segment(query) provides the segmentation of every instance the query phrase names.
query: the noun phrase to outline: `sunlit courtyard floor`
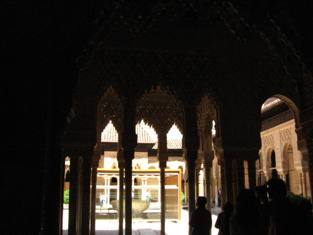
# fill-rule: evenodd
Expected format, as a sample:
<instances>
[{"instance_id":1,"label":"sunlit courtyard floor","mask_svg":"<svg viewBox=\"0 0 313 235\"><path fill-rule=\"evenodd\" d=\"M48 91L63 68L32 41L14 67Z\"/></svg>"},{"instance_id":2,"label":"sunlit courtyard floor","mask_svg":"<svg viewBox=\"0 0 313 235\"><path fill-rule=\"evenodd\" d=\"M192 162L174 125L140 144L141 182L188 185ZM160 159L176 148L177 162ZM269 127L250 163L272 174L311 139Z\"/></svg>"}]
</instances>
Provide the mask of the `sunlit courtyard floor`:
<instances>
[{"instance_id":1,"label":"sunlit courtyard floor","mask_svg":"<svg viewBox=\"0 0 313 235\"><path fill-rule=\"evenodd\" d=\"M134 219L132 226L133 231L133 235L156 235L160 234L160 222L156 221L147 221L138 219ZM188 210L182 210L181 218L182 219L178 222L167 220L166 223L166 235L188 235ZM96 219L96 235L118 235L118 219ZM211 235L218 235L218 230L214 226L217 216L215 215L219 212L219 208L212 210L212 226ZM64 210L63 229L63 235L67 235L67 228L68 224L67 222L68 210Z\"/></svg>"}]
</instances>

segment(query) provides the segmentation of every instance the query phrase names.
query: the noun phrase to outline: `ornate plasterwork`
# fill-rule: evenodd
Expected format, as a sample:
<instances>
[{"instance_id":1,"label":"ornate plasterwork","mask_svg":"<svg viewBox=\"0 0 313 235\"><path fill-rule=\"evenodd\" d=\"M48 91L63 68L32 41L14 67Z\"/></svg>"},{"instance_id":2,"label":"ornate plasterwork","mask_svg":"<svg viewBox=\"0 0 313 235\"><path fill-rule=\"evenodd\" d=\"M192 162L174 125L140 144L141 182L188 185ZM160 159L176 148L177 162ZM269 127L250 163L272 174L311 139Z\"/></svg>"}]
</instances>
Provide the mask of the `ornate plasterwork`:
<instances>
[{"instance_id":1,"label":"ornate plasterwork","mask_svg":"<svg viewBox=\"0 0 313 235\"><path fill-rule=\"evenodd\" d=\"M286 145L284 144L291 144L291 137L292 133L291 132L291 128L289 128L287 129L282 130L279 132L280 140L280 144L282 147Z\"/></svg>"},{"instance_id":2,"label":"ornate plasterwork","mask_svg":"<svg viewBox=\"0 0 313 235\"><path fill-rule=\"evenodd\" d=\"M121 127L121 122L122 112L123 110L121 102L117 94L112 87L109 87L106 91L101 99L98 104L98 119L97 121L99 130L98 131L102 132L102 131L109 122L111 120L116 129L119 131Z\"/></svg>"},{"instance_id":3,"label":"ornate plasterwork","mask_svg":"<svg viewBox=\"0 0 313 235\"><path fill-rule=\"evenodd\" d=\"M206 96L204 97L202 97L202 98L199 105L197 107L198 123L198 127L200 128L205 125L207 125L207 123L210 119L211 121L213 120L217 121L216 105Z\"/></svg>"},{"instance_id":4,"label":"ornate plasterwork","mask_svg":"<svg viewBox=\"0 0 313 235\"><path fill-rule=\"evenodd\" d=\"M274 139L273 135L266 135L268 136L264 136L262 139L262 148L265 150L267 150L270 146L273 150L274 146Z\"/></svg>"},{"instance_id":5,"label":"ornate plasterwork","mask_svg":"<svg viewBox=\"0 0 313 235\"><path fill-rule=\"evenodd\" d=\"M177 100L173 94L167 89L164 89L159 86L155 86L150 91L145 93L140 100L137 105L136 114L136 119L138 123L142 119L147 123L154 127L157 132L167 132L175 122L180 130L182 130L183 116L183 110L181 102Z\"/></svg>"}]
</instances>

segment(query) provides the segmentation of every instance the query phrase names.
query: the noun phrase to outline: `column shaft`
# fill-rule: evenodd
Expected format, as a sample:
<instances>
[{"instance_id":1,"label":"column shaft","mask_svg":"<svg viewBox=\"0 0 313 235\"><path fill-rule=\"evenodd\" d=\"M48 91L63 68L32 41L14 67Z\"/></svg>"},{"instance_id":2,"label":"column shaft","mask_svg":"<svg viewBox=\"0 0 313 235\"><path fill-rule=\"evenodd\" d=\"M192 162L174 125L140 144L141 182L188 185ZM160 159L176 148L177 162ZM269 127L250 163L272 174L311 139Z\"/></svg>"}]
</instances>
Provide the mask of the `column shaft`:
<instances>
[{"instance_id":1,"label":"column shaft","mask_svg":"<svg viewBox=\"0 0 313 235\"><path fill-rule=\"evenodd\" d=\"M236 187L237 185L236 190L236 195L234 196L238 197L237 196L244 188L244 171L243 160L239 159L238 158L235 162L234 160L236 167L236 180L237 178Z\"/></svg>"},{"instance_id":2,"label":"column shaft","mask_svg":"<svg viewBox=\"0 0 313 235\"><path fill-rule=\"evenodd\" d=\"M127 235L131 235L132 233L132 158L133 154L129 153L128 152L126 156L125 169L125 234ZM128 156L131 155L132 155L132 156Z\"/></svg>"},{"instance_id":3,"label":"column shaft","mask_svg":"<svg viewBox=\"0 0 313 235\"><path fill-rule=\"evenodd\" d=\"M308 155L309 163L309 180L310 180L311 198L313 197L313 143L308 147L308 151L309 157Z\"/></svg>"},{"instance_id":4,"label":"column shaft","mask_svg":"<svg viewBox=\"0 0 313 235\"><path fill-rule=\"evenodd\" d=\"M97 166L93 166L92 171L92 184L91 201L91 216L90 214L91 220L91 235L95 235L95 230L96 216L95 218L96 210L96 194L97 176Z\"/></svg>"},{"instance_id":5,"label":"column shaft","mask_svg":"<svg viewBox=\"0 0 313 235\"><path fill-rule=\"evenodd\" d=\"M71 235L76 235L77 233L76 226L77 228L77 207L78 201L77 203L78 197L77 199L78 189L78 158L76 157L72 157L71 155L70 166L70 191L69 210L69 215L68 230L68 234Z\"/></svg>"},{"instance_id":6,"label":"column shaft","mask_svg":"<svg viewBox=\"0 0 313 235\"><path fill-rule=\"evenodd\" d=\"M90 232L90 194L91 190L90 189L91 169L91 164L90 157L86 156L85 157L83 161L83 175L82 184L83 182L82 189L83 190L82 195L82 234L89 234Z\"/></svg>"},{"instance_id":7,"label":"column shaft","mask_svg":"<svg viewBox=\"0 0 313 235\"><path fill-rule=\"evenodd\" d=\"M119 235L123 235L123 225L124 219L123 221L124 213L124 179L124 166L121 165L123 164L118 164L120 165L119 168Z\"/></svg>"},{"instance_id":8,"label":"column shaft","mask_svg":"<svg viewBox=\"0 0 313 235\"><path fill-rule=\"evenodd\" d=\"M208 203L209 208L210 210L211 202L211 166L207 163L205 163L205 170L206 186L206 195Z\"/></svg>"},{"instance_id":9,"label":"column shaft","mask_svg":"<svg viewBox=\"0 0 313 235\"><path fill-rule=\"evenodd\" d=\"M228 201L234 203L233 185L233 175L232 160L230 159L224 159L224 170L225 178L224 176L225 181L224 186L225 184L226 197L226 201Z\"/></svg>"},{"instance_id":10,"label":"column shaft","mask_svg":"<svg viewBox=\"0 0 313 235\"><path fill-rule=\"evenodd\" d=\"M248 167L249 183L249 187L250 189L254 189L256 186L256 172L255 161L254 159L252 160L248 160Z\"/></svg>"},{"instance_id":11,"label":"column shaft","mask_svg":"<svg viewBox=\"0 0 313 235\"><path fill-rule=\"evenodd\" d=\"M190 159L187 161L188 179L188 192L189 194L188 199L189 213L189 217L190 219L193 212L195 209L195 200L196 202L195 193L195 161L194 159Z\"/></svg>"},{"instance_id":12,"label":"column shaft","mask_svg":"<svg viewBox=\"0 0 313 235\"><path fill-rule=\"evenodd\" d=\"M161 230L160 234L163 235L165 235L165 227L166 209L166 205L165 188L165 168L164 166L160 166L160 178L161 200Z\"/></svg>"}]
</instances>

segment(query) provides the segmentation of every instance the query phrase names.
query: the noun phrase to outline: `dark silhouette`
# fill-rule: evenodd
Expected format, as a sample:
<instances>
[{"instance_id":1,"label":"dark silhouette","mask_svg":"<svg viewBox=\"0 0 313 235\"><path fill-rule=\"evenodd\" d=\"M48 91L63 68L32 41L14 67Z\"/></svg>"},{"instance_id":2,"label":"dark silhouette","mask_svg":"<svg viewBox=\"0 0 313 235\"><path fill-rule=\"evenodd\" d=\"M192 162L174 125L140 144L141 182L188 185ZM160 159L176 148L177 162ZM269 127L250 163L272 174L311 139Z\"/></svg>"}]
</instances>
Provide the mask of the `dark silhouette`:
<instances>
[{"instance_id":1,"label":"dark silhouette","mask_svg":"<svg viewBox=\"0 0 313 235\"><path fill-rule=\"evenodd\" d=\"M297 224L298 232L298 234L303 234L312 235L313 233L313 220L312 203L307 199L302 199L300 202L298 208L297 206L296 216L295 214L296 219L295 223Z\"/></svg>"},{"instance_id":2,"label":"dark silhouette","mask_svg":"<svg viewBox=\"0 0 313 235\"><path fill-rule=\"evenodd\" d=\"M297 230L295 221L296 217L295 218L296 206L290 202L287 196L287 192L285 183L282 179L276 178L272 178L267 182L268 190L268 194L270 202L269 203L269 214L270 218L269 225L269 235L288 235L297 234Z\"/></svg>"},{"instance_id":3,"label":"dark silhouette","mask_svg":"<svg viewBox=\"0 0 313 235\"><path fill-rule=\"evenodd\" d=\"M218 191L218 207L222 206L221 205L221 193L219 189Z\"/></svg>"},{"instance_id":4,"label":"dark silhouette","mask_svg":"<svg viewBox=\"0 0 313 235\"><path fill-rule=\"evenodd\" d=\"M261 186L256 187L255 191L258 202L259 223L259 230L258 234L261 235L268 235L269 227L269 204L267 194L267 188L266 184Z\"/></svg>"},{"instance_id":5,"label":"dark silhouette","mask_svg":"<svg viewBox=\"0 0 313 235\"><path fill-rule=\"evenodd\" d=\"M218 216L215 225L215 227L219 229L218 235L229 235L230 233L230 228L229 230L230 224L230 219L232 215L233 211L233 207L232 203L228 202L227 202L223 205L222 210L222 211Z\"/></svg>"},{"instance_id":6,"label":"dark silhouette","mask_svg":"<svg viewBox=\"0 0 313 235\"><path fill-rule=\"evenodd\" d=\"M254 235L258 234L258 220L259 222L258 207L257 200L252 190L244 189L239 194L237 198L235 209L233 216L231 217L230 224L230 234L233 235Z\"/></svg>"},{"instance_id":7,"label":"dark silhouette","mask_svg":"<svg viewBox=\"0 0 313 235\"><path fill-rule=\"evenodd\" d=\"M209 210L207 210L205 206L208 200L204 197L198 197L197 202L197 208L192 214L189 224L192 230L192 235L206 235L211 234L211 230L212 222L211 214Z\"/></svg>"}]
</instances>

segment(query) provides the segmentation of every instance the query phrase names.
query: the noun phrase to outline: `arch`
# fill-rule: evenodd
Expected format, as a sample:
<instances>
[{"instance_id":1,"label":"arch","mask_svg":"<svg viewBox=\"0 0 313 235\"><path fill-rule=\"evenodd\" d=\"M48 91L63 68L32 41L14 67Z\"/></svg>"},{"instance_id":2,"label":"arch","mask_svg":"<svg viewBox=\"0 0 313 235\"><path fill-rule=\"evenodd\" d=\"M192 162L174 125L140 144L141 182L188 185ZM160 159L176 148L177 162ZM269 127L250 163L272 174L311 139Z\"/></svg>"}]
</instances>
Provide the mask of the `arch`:
<instances>
[{"instance_id":1,"label":"arch","mask_svg":"<svg viewBox=\"0 0 313 235\"><path fill-rule=\"evenodd\" d=\"M276 155L274 150L273 149L270 156L271 168L276 168Z\"/></svg>"},{"instance_id":2,"label":"arch","mask_svg":"<svg viewBox=\"0 0 313 235\"><path fill-rule=\"evenodd\" d=\"M295 120L296 129L300 127L300 111L297 104L291 99L288 96L280 94L275 94L271 96L269 96L264 100L260 106L261 113L264 106L264 105L268 100L272 98L276 98L283 102L285 104L286 104L293 114L293 116ZM274 100L273 102L275 102Z\"/></svg>"},{"instance_id":3,"label":"arch","mask_svg":"<svg viewBox=\"0 0 313 235\"><path fill-rule=\"evenodd\" d=\"M110 119L109 121L105 127L101 130L101 135L100 142L110 142L117 143L118 141L118 132L113 123Z\"/></svg>"},{"instance_id":4,"label":"arch","mask_svg":"<svg viewBox=\"0 0 313 235\"><path fill-rule=\"evenodd\" d=\"M183 109L182 103L177 97L176 93L168 87L165 87L158 85L150 87L150 90L146 90L140 98L137 104L136 111L136 120L137 122L142 119L156 130L156 132L163 131L168 131L173 124L176 123L179 129L182 129L183 123Z\"/></svg>"},{"instance_id":5,"label":"arch","mask_svg":"<svg viewBox=\"0 0 313 235\"><path fill-rule=\"evenodd\" d=\"M268 170L272 169L276 167L276 156L275 152L273 148L269 148L266 152L266 166L267 170ZM275 167L272 166L275 165Z\"/></svg>"},{"instance_id":6,"label":"arch","mask_svg":"<svg viewBox=\"0 0 313 235\"><path fill-rule=\"evenodd\" d=\"M103 130L109 123L113 123L113 124L117 131L119 131L121 126L122 109L122 105L121 100L119 95L116 91L112 86L110 86L103 92L102 96L98 99L97 104L97 127L97 138L98 142L101 142L101 134Z\"/></svg>"},{"instance_id":7,"label":"arch","mask_svg":"<svg viewBox=\"0 0 313 235\"><path fill-rule=\"evenodd\" d=\"M295 167L294 160L293 148L291 144L287 143L284 145L283 152L283 167L285 175L286 181L286 185L288 190L292 192L297 194L299 193L298 180Z\"/></svg>"},{"instance_id":8,"label":"arch","mask_svg":"<svg viewBox=\"0 0 313 235\"><path fill-rule=\"evenodd\" d=\"M167 149L181 149L182 147L182 142L183 136L181 132L175 123L174 123L167 133Z\"/></svg>"}]
</instances>

